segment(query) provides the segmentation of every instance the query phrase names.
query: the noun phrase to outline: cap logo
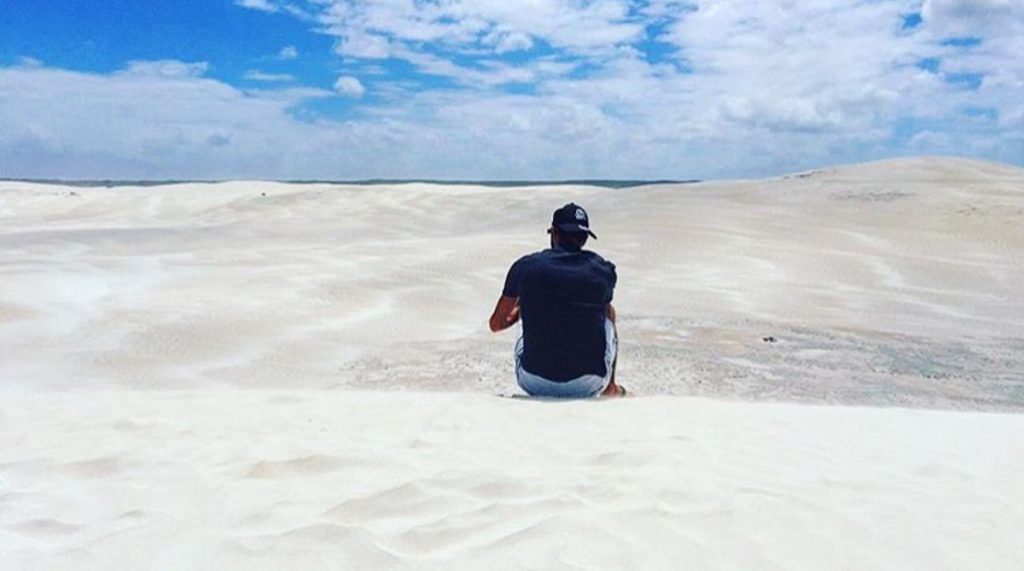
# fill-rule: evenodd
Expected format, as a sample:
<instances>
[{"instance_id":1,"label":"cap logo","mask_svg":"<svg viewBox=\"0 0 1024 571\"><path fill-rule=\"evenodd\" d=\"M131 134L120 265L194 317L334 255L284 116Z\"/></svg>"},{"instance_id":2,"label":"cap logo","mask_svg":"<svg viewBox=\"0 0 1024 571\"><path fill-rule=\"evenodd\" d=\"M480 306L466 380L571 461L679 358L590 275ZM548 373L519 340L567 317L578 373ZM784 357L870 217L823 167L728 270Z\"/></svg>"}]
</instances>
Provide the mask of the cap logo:
<instances>
[{"instance_id":1,"label":"cap logo","mask_svg":"<svg viewBox=\"0 0 1024 571\"><path fill-rule=\"evenodd\" d=\"M585 211L581 208L576 208L575 212L575 216L576 220L584 220L586 219L586 215Z\"/></svg>"}]
</instances>

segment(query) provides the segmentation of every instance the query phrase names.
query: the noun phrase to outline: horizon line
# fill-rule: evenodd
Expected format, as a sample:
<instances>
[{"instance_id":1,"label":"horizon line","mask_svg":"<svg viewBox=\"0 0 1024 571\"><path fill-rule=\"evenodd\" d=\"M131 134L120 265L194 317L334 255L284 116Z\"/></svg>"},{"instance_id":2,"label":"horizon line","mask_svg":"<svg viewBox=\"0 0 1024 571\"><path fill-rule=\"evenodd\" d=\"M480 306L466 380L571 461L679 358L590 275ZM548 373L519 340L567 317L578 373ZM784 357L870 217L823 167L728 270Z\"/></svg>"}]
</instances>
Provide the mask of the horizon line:
<instances>
[{"instance_id":1,"label":"horizon line","mask_svg":"<svg viewBox=\"0 0 1024 571\"><path fill-rule=\"evenodd\" d=\"M691 184L704 182L700 179L504 179L461 179L399 178L339 179L207 179L93 179L89 178L77 179L45 178L0 178L0 182L17 182L68 186L89 188L98 187L139 186L156 186L197 183L208 184L218 184L232 182L266 182L286 184L322 184L355 185L363 186L418 183L457 186L521 187L536 186L561 186L580 185L610 188L628 188L638 186L661 184Z\"/></svg>"}]
</instances>

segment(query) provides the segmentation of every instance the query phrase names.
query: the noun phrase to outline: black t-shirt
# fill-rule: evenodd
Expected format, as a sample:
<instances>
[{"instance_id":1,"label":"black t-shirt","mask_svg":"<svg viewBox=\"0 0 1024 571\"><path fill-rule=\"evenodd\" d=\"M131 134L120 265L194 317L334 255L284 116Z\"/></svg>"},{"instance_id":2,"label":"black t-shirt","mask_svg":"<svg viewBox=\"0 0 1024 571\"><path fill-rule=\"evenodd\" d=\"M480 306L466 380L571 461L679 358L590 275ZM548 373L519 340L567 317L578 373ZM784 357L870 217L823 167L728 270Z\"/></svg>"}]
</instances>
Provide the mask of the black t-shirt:
<instances>
[{"instance_id":1,"label":"black t-shirt","mask_svg":"<svg viewBox=\"0 0 1024 571\"><path fill-rule=\"evenodd\" d=\"M527 371L553 381L567 381L586 374L605 376L607 372L604 360L606 346L605 331L606 306L611 302L617 278L614 265L593 252L560 246L522 257L510 267L502 295L519 298L524 344L521 365Z\"/></svg>"}]
</instances>

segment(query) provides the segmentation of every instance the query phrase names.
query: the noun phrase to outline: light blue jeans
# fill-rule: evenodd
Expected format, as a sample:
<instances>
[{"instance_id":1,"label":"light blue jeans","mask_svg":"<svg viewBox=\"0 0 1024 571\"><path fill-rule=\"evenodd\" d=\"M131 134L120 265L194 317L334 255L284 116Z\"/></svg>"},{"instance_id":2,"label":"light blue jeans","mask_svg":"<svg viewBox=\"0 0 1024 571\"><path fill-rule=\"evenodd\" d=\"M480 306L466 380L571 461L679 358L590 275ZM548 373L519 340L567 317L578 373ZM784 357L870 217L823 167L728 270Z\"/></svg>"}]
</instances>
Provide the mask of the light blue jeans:
<instances>
[{"instance_id":1,"label":"light blue jeans","mask_svg":"<svg viewBox=\"0 0 1024 571\"><path fill-rule=\"evenodd\" d=\"M605 376L585 375L563 382L553 381L526 371L521 364L521 358L523 350L523 333L520 324L519 335L515 348L515 363L517 380L520 387L528 394L532 396L563 398L587 398L599 395L608 385L611 379L614 364L617 354L617 335L614 324L606 318L605 323L606 345L605 358L606 372Z\"/></svg>"}]
</instances>

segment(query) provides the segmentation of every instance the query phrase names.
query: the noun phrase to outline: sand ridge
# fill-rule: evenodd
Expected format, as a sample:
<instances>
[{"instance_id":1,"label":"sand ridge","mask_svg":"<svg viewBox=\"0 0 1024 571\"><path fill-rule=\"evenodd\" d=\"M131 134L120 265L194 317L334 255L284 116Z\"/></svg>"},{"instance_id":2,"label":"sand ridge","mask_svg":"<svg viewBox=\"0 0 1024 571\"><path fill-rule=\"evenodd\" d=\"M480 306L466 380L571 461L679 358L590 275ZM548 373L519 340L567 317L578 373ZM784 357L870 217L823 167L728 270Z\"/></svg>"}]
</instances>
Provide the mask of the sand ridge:
<instances>
[{"instance_id":1,"label":"sand ridge","mask_svg":"<svg viewBox=\"0 0 1024 571\"><path fill-rule=\"evenodd\" d=\"M208 386L470 390L492 393L510 389L511 333L493 337L484 326L510 262L545 245L544 229L554 208L573 199L589 208L600 238L591 246L617 264L620 280L615 300L622 316L622 374L641 393L1005 410L1020 409L1024 304L1017 285L1024 282L1024 172L977 161L930 158L832 168L775 179L609 189L582 187L499 188L431 185L350 186L239 182L105 189L0 182L0 338L0 355L9 385L63 387L105 386L175 388ZM894 383L903 387L892 396L875 389ZM768 336L780 340L769 348L761 340Z\"/></svg>"}]
</instances>

